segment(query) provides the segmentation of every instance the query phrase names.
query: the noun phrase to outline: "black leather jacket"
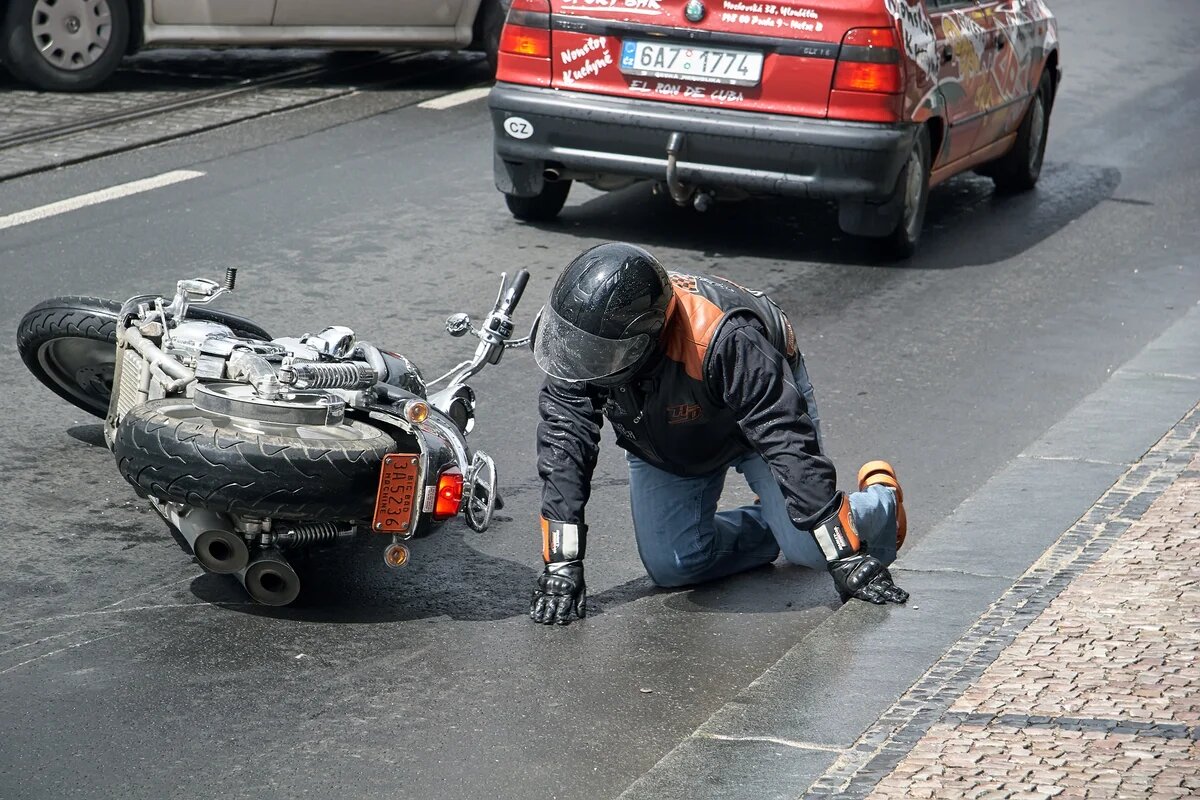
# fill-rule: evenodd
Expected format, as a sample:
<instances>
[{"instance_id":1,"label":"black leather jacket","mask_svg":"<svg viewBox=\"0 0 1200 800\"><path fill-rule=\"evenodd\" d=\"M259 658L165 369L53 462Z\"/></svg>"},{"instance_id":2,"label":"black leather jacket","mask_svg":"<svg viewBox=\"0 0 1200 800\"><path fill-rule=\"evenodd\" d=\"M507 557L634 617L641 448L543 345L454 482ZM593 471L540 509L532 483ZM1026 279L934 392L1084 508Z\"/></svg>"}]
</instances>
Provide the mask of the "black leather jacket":
<instances>
[{"instance_id":1,"label":"black leather jacket","mask_svg":"<svg viewBox=\"0 0 1200 800\"><path fill-rule=\"evenodd\" d=\"M836 495L836 473L830 460L821 453L804 398L796 388L792 372L798 357L790 324L769 299L720 279L671 273L676 295L675 309L662 338L662 352L653 367L626 384L610 389L546 379L539 396L538 469L543 481L542 517L549 519L583 524L605 415L612 423L618 445L657 467L684 476L703 475L726 467L735 459L754 450L768 463L784 494L792 520L800 529L810 530Z\"/></svg>"}]
</instances>

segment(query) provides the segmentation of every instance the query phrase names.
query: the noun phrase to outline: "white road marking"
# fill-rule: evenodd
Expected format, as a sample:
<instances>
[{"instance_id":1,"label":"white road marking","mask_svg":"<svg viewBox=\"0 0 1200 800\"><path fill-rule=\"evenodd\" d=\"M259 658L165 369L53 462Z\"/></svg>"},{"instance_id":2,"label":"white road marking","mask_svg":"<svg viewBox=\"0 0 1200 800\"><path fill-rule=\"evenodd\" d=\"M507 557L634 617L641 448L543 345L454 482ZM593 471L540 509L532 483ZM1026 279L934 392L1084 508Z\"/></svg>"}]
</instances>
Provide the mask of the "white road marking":
<instances>
[{"instance_id":1,"label":"white road marking","mask_svg":"<svg viewBox=\"0 0 1200 800\"><path fill-rule=\"evenodd\" d=\"M149 191L203 176L204 172L189 170L177 170L153 177L127 183L60 201L25 211L0 217L0 230L26 224L101 203Z\"/></svg>"},{"instance_id":2,"label":"white road marking","mask_svg":"<svg viewBox=\"0 0 1200 800\"><path fill-rule=\"evenodd\" d=\"M477 100L487 96L490 91L490 87L476 87L441 96L419 103L417 107L435 110L443 110Z\"/></svg>"}]
</instances>

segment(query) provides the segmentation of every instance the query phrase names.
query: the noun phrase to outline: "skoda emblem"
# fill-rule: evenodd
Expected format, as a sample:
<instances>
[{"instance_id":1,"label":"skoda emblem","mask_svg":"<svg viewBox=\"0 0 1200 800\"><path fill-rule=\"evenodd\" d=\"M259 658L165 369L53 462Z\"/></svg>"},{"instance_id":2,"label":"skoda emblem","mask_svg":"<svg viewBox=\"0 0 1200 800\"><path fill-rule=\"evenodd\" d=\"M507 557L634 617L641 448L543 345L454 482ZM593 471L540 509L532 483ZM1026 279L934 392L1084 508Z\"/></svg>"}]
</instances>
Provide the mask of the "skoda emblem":
<instances>
[{"instance_id":1,"label":"skoda emblem","mask_svg":"<svg viewBox=\"0 0 1200 800\"><path fill-rule=\"evenodd\" d=\"M687 20L693 23L699 22L703 19L706 10L703 3L699 0L689 0L685 7L684 14Z\"/></svg>"}]
</instances>

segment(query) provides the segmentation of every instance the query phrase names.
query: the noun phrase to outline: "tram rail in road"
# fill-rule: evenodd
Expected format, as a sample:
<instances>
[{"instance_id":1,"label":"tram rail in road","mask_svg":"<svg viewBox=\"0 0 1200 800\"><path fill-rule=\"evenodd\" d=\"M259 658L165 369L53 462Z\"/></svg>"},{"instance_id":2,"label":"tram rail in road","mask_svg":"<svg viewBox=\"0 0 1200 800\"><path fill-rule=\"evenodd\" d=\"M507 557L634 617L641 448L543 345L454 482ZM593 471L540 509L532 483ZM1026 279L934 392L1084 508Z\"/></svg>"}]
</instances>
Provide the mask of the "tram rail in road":
<instances>
[{"instance_id":1,"label":"tram rail in road","mask_svg":"<svg viewBox=\"0 0 1200 800\"><path fill-rule=\"evenodd\" d=\"M221 83L216 86L169 92L170 96L133 104L118 104L113 110L69 119L56 118L48 124L28 124L6 132L0 129L0 180L27 175L105 155L127 151L278 112L289 111L353 95L364 90L387 87L401 88L412 81L461 65L461 61L432 60L428 68L399 76L390 68L431 55L421 51L402 51L367 57L346 63L319 63ZM71 95L41 95L41 102L70 102ZM135 125L162 119L164 124L153 127ZM337 84L321 85L323 79L338 77ZM178 112L190 112L186 120L165 124L182 116ZM30 120L45 119L45 114L29 113ZM345 80L359 75L366 79L361 81ZM198 77L191 75L179 75L180 80ZM20 118L20 111L11 111L13 117ZM213 114L202 113L211 107Z\"/></svg>"}]
</instances>

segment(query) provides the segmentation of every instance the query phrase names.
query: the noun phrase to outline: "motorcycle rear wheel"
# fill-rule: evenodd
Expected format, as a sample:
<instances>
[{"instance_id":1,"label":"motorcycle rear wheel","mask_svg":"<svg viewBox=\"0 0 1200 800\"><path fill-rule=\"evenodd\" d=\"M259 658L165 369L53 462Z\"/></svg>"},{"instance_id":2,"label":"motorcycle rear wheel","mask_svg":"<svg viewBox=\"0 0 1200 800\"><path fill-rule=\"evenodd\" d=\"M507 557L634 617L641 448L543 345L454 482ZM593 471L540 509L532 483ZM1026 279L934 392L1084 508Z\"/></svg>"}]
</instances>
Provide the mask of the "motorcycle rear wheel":
<instances>
[{"instance_id":1,"label":"motorcycle rear wheel","mask_svg":"<svg viewBox=\"0 0 1200 800\"><path fill-rule=\"evenodd\" d=\"M114 300L80 296L62 296L41 302L23 316L17 331L18 350L25 365L38 380L61 397L82 410L101 418L106 416L111 394L116 352L117 322L122 304ZM193 307L188 310L188 317L227 325L238 337L266 341L273 337L253 321L240 316L201 307Z\"/></svg>"},{"instance_id":2,"label":"motorcycle rear wheel","mask_svg":"<svg viewBox=\"0 0 1200 800\"><path fill-rule=\"evenodd\" d=\"M385 431L363 422L349 421L337 426L271 426L270 432L256 432L253 422L217 415L197 409L189 398L165 398L133 407L120 421L113 448L120 472L136 489L151 496L213 511L302 520L369 520L372 515L383 457L398 450L396 440Z\"/></svg>"}]
</instances>

